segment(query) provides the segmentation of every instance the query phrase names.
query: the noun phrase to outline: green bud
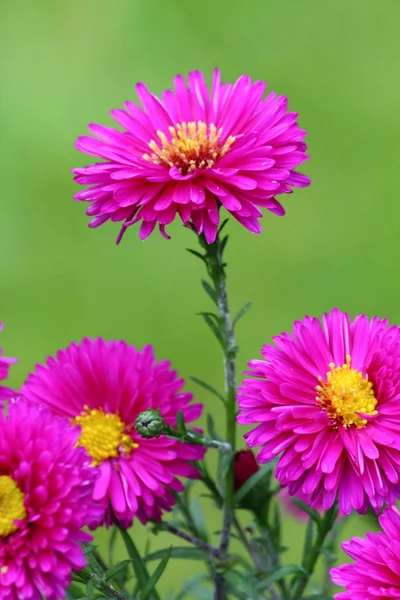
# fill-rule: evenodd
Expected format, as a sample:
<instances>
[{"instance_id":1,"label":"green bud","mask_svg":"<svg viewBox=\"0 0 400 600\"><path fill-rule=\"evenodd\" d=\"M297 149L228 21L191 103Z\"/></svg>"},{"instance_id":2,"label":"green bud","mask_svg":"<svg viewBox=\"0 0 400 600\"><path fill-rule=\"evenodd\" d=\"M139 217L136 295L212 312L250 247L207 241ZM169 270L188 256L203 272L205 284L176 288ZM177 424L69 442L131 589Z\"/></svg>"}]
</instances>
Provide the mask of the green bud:
<instances>
[{"instance_id":1,"label":"green bud","mask_svg":"<svg viewBox=\"0 0 400 600\"><path fill-rule=\"evenodd\" d=\"M137 431L141 436L145 438L149 438L158 437L164 433L164 425L165 427L164 419L160 412L160 408L155 409L148 409L144 412L140 413L136 420L135 426Z\"/></svg>"}]
</instances>

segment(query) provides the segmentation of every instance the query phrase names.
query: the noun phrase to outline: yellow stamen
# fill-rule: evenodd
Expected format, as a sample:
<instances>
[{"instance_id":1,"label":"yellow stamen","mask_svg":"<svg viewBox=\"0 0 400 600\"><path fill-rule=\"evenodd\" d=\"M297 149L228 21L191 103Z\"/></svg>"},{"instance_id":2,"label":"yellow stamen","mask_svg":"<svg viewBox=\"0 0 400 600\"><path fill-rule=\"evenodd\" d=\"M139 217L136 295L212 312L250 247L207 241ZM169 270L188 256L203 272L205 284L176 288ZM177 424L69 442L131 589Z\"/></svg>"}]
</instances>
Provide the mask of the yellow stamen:
<instances>
[{"instance_id":1,"label":"yellow stamen","mask_svg":"<svg viewBox=\"0 0 400 600\"><path fill-rule=\"evenodd\" d=\"M376 409L377 403L372 386L372 383L358 371L350 367L352 358L348 354L346 357L346 363L336 368L333 362L329 364L330 370L326 375L327 379L324 382L322 376L318 377L320 385L316 386L317 395L316 400L323 410L327 412L329 418L333 420L334 426L340 423L346 428L353 426L359 429L364 428L368 421L360 415L375 415L379 413Z\"/></svg>"},{"instance_id":2,"label":"yellow stamen","mask_svg":"<svg viewBox=\"0 0 400 600\"><path fill-rule=\"evenodd\" d=\"M18 525L15 524L15 521L19 521L25 519L27 515L24 504L24 495L19 488L14 480L8 476L4 475L0 477L0 537L5 537L18 530Z\"/></svg>"},{"instance_id":3,"label":"yellow stamen","mask_svg":"<svg viewBox=\"0 0 400 600\"><path fill-rule=\"evenodd\" d=\"M145 160L158 164L165 164L169 166L178 168L182 175L191 173L198 169L207 169L213 167L216 161L225 155L235 140L235 136L229 136L222 145L219 140L222 134L222 128L217 129L214 124L207 125L203 120L196 122L183 122L169 127L170 139L161 131L157 131L159 141L151 140L149 147L153 153L142 155Z\"/></svg>"},{"instance_id":4,"label":"yellow stamen","mask_svg":"<svg viewBox=\"0 0 400 600\"><path fill-rule=\"evenodd\" d=\"M106 413L101 409L90 409L86 406L84 411L71 422L81 426L82 430L78 440L78 445L85 447L88 453L92 458L92 466L100 465L104 460L122 455L129 456L132 450L139 445L133 441L129 433L129 430L120 418L118 414L112 413Z\"/></svg>"}]
</instances>

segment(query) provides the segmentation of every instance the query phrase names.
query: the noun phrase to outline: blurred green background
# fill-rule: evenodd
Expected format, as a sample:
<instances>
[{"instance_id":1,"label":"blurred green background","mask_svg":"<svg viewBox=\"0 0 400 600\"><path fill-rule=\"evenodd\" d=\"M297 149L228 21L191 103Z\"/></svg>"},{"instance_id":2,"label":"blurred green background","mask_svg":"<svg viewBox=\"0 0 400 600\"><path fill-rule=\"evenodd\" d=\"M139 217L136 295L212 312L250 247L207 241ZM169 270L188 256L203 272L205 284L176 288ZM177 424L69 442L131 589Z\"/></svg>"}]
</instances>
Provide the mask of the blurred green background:
<instances>
[{"instance_id":1,"label":"blurred green background","mask_svg":"<svg viewBox=\"0 0 400 600\"><path fill-rule=\"evenodd\" d=\"M37 361L85 335L124 339L138 346L152 342L159 358L168 358L184 377L193 374L220 387L222 363L214 340L195 313L208 307L208 300L200 289L201 264L184 250L195 245L195 237L177 223L168 229L174 238L168 242L155 233L143 244L132 227L118 248L114 243L119 227L114 223L89 231L83 204L72 202L75 187L69 169L86 164L88 159L73 149L76 137L86 132L87 122L111 124L108 111L135 97L133 84L142 79L156 94L171 86L173 75L201 68L209 80L213 67L220 66L225 82L245 73L268 82L269 89L288 95L291 109L300 112L300 125L308 130L310 160L302 170L313 178L312 186L283 199L288 213L283 219L266 212L261 236L255 236L233 221L229 225L229 290L232 310L237 310L250 298L255 304L238 329L239 374L249 358L258 356L261 346L305 314L318 315L336 305L354 315L361 312L400 322L398 267L400 207L396 193L400 124L398 97L400 91L398 30L400 7L398 0L273 1L269 0L204 0L200 3L177 0L57 0L1 2L0 45L2 60L0 89L1 175L2 196L0 223L0 318L6 325L0 341L6 355L18 356L21 362L12 370L11 383L17 387ZM300 553L300 531L291 521L287 540L293 546L286 560L294 561ZM164 590L172 589L181 575L182 564L174 562L163 579ZM213 399L192 388L219 420L223 418ZM363 530L365 522L351 521L344 535ZM144 544L146 533L139 526L133 531L140 545ZM169 537L161 533L156 544L169 545ZM198 569L195 563L185 566L185 576ZM214 512L209 514L212 529L218 527Z\"/></svg>"}]
</instances>

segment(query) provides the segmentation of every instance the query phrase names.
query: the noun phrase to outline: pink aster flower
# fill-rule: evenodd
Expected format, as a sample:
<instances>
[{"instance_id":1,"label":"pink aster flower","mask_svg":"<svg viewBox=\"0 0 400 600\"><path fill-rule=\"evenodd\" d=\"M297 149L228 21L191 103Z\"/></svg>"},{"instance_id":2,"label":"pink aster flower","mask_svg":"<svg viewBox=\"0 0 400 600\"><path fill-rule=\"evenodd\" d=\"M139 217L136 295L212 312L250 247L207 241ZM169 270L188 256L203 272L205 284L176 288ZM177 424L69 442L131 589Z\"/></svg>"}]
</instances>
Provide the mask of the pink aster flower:
<instances>
[{"instance_id":1,"label":"pink aster flower","mask_svg":"<svg viewBox=\"0 0 400 600\"><path fill-rule=\"evenodd\" d=\"M2 349L0 346L0 381L8 378L8 372L10 365L17 362L17 358L9 358L2 356ZM1 400L9 398L15 395L15 391L10 388L4 386L0 386L0 408L1 406ZM3 328L3 323L0 322L0 332Z\"/></svg>"},{"instance_id":2,"label":"pink aster flower","mask_svg":"<svg viewBox=\"0 0 400 600\"><path fill-rule=\"evenodd\" d=\"M337 585L345 587L347 591L338 593L333 597L337 600L384 600L400 599L400 514L397 508L389 506L379 518L383 532L367 534L365 539L356 537L342 544L342 548L355 562L351 564L346 564L331 570L332 581Z\"/></svg>"},{"instance_id":3,"label":"pink aster flower","mask_svg":"<svg viewBox=\"0 0 400 600\"><path fill-rule=\"evenodd\" d=\"M141 221L140 238L145 239L158 223L162 236L167 237L165 226L179 216L185 225L192 227L211 244L216 238L219 221L219 209L221 205L251 232L260 233L261 208L265 208L278 215L284 215L284 209L274 196L291 192L293 187L309 186L309 178L293 170L307 159L304 139L306 132L297 126L297 113L287 111L288 102L286 96L278 96L273 92L263 99L266 83L259 81L252 82L248 76L241 76L234 85L221 83L219 70L215 70L210 91L201 72L189 72L187 86L182 75L175 76L174 91L164 91L161 100L149 92L143 83L137 84L136 91L143 109L131 102L125 102L125 110L111 110L111 115L124 131L91 123L89 130L95 137L82 136L77 140L76 149L105 160L90 166L73 170L76 182L89 187L75 195L75 199L91 203L86 213L93 218L90 227L96 227L109 220L123 223L117 244L128 226Z\"/></svg>"},{"instance_id":4,"label":"pink aster flower","mask_svg":"<svg viewBox=\"0 0 400 600\"><path fill-rule=\"evenodd\" d=\"M94 498L102 504L107 511L105 521L107 525L117 520L125 527L130 526L135 515L143 523L161 518L162 510L170 510L174 502L173 491L183 491L183 484L176 476L198 478L198 472L189 461L202 459L205 448L187 444L162 436L156 439L144 439L133 429L137 416L148 408L159 409L166 422L175 426L177 413L183 411L185 422L190 422L201 416L202 404L191 404L192 394L180 391L185 381L178 379L175 371L170 370L168 361L156 362L151 345L140 351L122 341L91 340L86 338L79 344L73 343L65 350L57 352L57 358L48 358L46 365L37 365L35 373L30 375L22 389L24 396L33 401L46 404L59 415L67 416L81 427L80 442L92 458L93 464L99 466L100 474L94 489Z\"/></svg>"},{"instance_id":5,"label":"pink aster flower","mask_svg":"<svg viewBox=\"0 0 400 600\"><path fill-rule=\"evenodd\" d=\"M79 434L79 429L71 426L66 420L54 416L47 408L35 406L23 400L9 403L7 418L0 412L0 596L1 600L42 600L57 600L66 596L65 592L71 580L71 569L81 569L87 564L80 543L92 540L92 536L81 529L99 519L99 514L104 511L93 502L92 493L97 470L90 468L90 459L84 449L75 447Z\"/></svg>"},{"instance_id":6,"label":"pink aster flower","mask_svg":"<svg viewBox=\"0 0 400 600\"><path fill-rule=\"evenodd\" d=\"M274 339L276 346L267 345L261 350L265 360L252 360L249 364L251 369L248 373L258 379L245 379L238 395L240 414L237 420L243 424L257 424L256 428L245 435L248 446L263 446L258 454L258 461L263 464L280 454L275 474L282 485L288 486L289 493L298 497L313 507L328 509L338 497L341 512L348 515L353 508L358 512L366 512L370 503L377 512L385 502L392 504L400 494L399 476L400 470L400 328L376 317L370 320L364 315L360 315L352 322L347 314L335 309L329 314L325 314L321 322L315 318L307 317L301 322L295 322L292 335L284 333Z\"/></svg>"}]
</instances>

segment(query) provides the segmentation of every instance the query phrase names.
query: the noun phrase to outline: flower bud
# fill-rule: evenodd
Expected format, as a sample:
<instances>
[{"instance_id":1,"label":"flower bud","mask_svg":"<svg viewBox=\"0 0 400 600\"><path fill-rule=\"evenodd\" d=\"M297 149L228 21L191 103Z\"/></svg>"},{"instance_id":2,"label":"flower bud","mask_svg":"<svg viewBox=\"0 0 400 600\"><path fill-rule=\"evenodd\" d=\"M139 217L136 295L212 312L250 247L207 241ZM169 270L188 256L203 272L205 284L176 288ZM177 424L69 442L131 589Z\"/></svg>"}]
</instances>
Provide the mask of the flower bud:
<instances>
[{"instance_id":1,"label":"flower bud","mask_svg":"<svg viewBox=\"0 0 400 600\"><path fill-rule=\"evenodd\" d=\"M158 437L163 434L164 430L164 419L161 414L159 408L155 409L148 409L144 412L140 413L136 420L135 426L137 431L141 436L145 438L149 438Z\"/></svg>"},{"instance_id":2,"label":"flower bud","mask_svg":"<svg viewBox=\"0 0 400 600\"><path fill-rule=\"evenodd\" d=\"M251 450L240 450L235 453L234 464L234 490L235 492L239 490L249 478L259 470L259 466Z\"/></svg>"}]
</instances>

